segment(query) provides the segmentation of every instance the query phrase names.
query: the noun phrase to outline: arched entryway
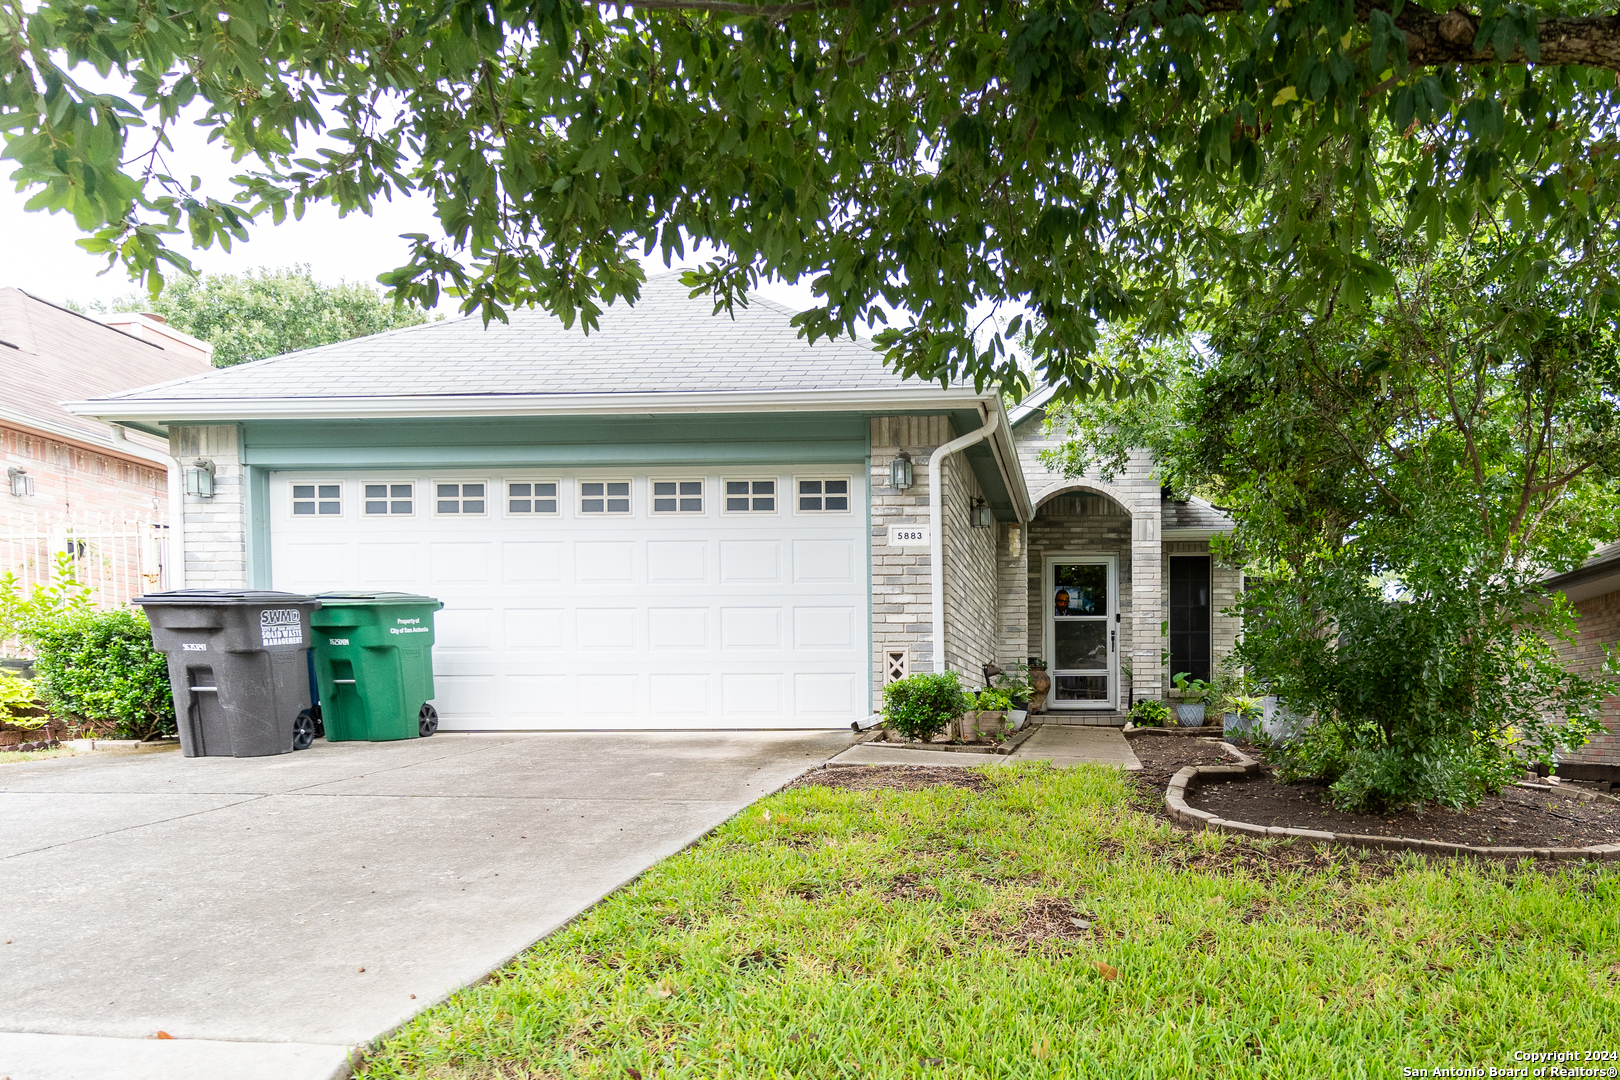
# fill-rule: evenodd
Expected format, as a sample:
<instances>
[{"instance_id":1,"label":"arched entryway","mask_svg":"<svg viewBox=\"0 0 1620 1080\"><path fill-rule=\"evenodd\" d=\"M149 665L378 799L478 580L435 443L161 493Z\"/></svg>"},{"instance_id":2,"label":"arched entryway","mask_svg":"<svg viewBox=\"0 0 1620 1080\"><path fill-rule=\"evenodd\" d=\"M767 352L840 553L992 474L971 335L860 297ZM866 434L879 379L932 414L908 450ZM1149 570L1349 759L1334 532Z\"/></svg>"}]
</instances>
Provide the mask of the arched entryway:
<instances>
[{"instance_id":1,"label":"arched entryway","mask_svg":"<svg viewBox=\"0 0 1620 1080\"><path fill-rule=\"evenodd\" d=\"M1053 685L1046 704L1052 719L1077 723L1119 724L1133 693L1133 536L1141 527L1136 508L1128 503L1126 494L1102 482L1079 479L1050 486L1039 494L1035 516L1028 525L1028 628L1031 654L1045 659Z\"/></svg>"}]
</instances>

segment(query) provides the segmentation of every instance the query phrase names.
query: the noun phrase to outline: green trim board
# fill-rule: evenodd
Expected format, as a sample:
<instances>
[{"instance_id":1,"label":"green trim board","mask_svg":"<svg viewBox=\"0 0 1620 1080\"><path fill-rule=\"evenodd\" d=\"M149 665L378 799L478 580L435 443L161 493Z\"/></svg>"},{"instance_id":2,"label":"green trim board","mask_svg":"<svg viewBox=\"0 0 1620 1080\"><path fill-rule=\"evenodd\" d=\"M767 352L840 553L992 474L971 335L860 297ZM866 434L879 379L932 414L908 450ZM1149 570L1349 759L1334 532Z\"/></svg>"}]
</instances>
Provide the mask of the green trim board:
<instances>
[{"instance_id":1,"label":"green trim board","mask_svg":"<svg viewBox=\"0 0 1620 1080\"><path fill-rule=\"evenodd\" d=\"M244 462L273 469L498 466L502 467L631 464L658 465L717 465L751 463L853 464L867 459L870 440L866 414L702 414L671 416L583 416L528 418L316 421L250 421L244 423Z\"/></svg>"},{"instance_id":2,"label":"green trim board","mask_svg":"<svg viewBox=\"0 0 1620 1080\"><path fill-rule=\"evenodd\" d=\"M269 469L247 465L244 469L244 481L246 497L245 546L245 558L248 588L270 589L272 580L269 500Z\"/></svg>"}]
</instances>

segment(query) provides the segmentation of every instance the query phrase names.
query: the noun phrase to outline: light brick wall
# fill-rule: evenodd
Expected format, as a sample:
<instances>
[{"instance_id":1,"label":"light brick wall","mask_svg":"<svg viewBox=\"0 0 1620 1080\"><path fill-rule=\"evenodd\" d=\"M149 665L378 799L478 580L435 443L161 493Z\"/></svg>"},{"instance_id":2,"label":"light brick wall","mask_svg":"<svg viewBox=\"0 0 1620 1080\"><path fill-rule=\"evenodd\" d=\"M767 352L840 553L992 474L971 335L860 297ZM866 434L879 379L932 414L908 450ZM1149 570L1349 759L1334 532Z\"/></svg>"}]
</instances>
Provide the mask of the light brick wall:
<instances>
[{"instance_id":1,"label":"light brick wall","mask_svg":"<svg viewBox=\"0 0 1620 1080\"><path fill-rule=\"evenodd\" d=\"M213 498L185 497L185 575L187 588L246 588L248 581L246 546L246 502L245 471L241 463L237 427L233 425L188 425L170 427L171 454L188 467L194 459L210 459L215 465Z\"/></svg>"},{"instance_id":2,"label":"light brick wall","mask_svg":"<svg viewBox=\"0 0 1620 1080\"><path fill-rule=\"evenodd\" d=\"M1008 672L1031 655L1032 635L1038 634L1038 624L1030 624L1028 571L1030 566L1030 531L1028 525L1004 524L997 529L997 624L999 629L997 663Z\"/></svg>"},{"instance_id":3,"label":"light brick wall","mask_svg":"<svg viewBox=\"0 0 1620 1080\"><path fill-rule=\"evenodd\" d=\"M889 547L888 538L890 525L927 525L929 496L928 463L935 448L956 436L946 417L888 416L871 420L872 634L874 703L880 700L887 649L909 648L911 672L936 671L932 650L931 561L928 547ZM981 678L981 665L999 656L998 547L1004 528L974 529L969 524L970 499L982 495L971 468L959 453L944 464L942 500L947 668L963 673L965 685L976 685ZM902 448L914 458L914 486L903 493L890 486L890 463Z\"/></svg>"},{"instance_id":4,"label":"light brick wall","mask_svg":"<svg viewBox=\"0 0 1620 1080\"><path fill-rule=\"evenodd\" d=\"M1602 664L1605 646L1620 642L1620 592L1613 592L1577 602L1578 636L1573 644L1559 642L1559 652L1562 660L1573 670L1588 671ZM1602 715L1608 734L1595 737L1575 753L1563 756L1561 760L1573 763L1611 765L1620 766L1620 697L1612 697L1604 701Z\"/></svg>"},{"instance_id":5,"label":"light brick wall","mask_svg":"<svg viewBox=\"0 0 1620 1080\"><path fill-rule=\"evenodd\" d=\"M166 471L159 466L89 449L0 424L0 449L5 459L0 471L12 466L25 469L34 482L33 496L11 497L8 485L0 489L0 521L28 515L101 514L116 518L162 520L167 507Z\"/></svg>"},{"instance_id":6,"label":"light brick wall","mask_svg":"<svg viewBox=\"0 0 1620 1080\"><path fill-rule=\"evenodd\" d=\"M997 658L998 575L996 563L999 527L973 528L970 521L971 501L983 495L975 475L959 452L945 464L942 514L945 524L945 612L947 667L962 674L965 686L974 687L983 682L983 665Z\"/></svg>"}]
</instances>

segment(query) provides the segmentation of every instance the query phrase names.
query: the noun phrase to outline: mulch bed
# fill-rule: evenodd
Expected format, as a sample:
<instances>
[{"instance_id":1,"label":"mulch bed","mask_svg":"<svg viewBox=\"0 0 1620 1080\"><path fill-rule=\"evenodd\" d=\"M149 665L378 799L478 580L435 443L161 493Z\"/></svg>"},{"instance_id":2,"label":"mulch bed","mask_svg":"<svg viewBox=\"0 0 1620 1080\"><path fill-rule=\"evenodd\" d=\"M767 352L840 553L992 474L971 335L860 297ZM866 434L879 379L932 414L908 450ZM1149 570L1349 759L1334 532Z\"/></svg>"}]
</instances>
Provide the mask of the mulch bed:
<instances>
[{"instance_id":1,"label":"mulch bed","mask_svg":"<svg viewBox=\"0 0 1620 1080\"><path fill-rule=\"evenodd\" d=\"M787 789L814 786L863 791L884 789L913 790L942 786L978 791L985 788L987 781L984 775L972 769L948 766L872 765L868 766L841 766L821 768L808 773L787 785Z\"/></svg>"},{"instance_id":2,"label":"mulch bed","mask_svg":"<svg viewBox=\"0 0 1620 1080\"><path fill-rule=\"evenodd\" d=\"M1188 803L1231 819L1261 825L1277 825L1365 835L1396 836L1473 845L1527 847L1582 847L1620 842L1620 804L1606 800L1588 802L1562 795L1515 787L1506 788L1498 795L1486 795L1478 806L1462 812L1434 806L1421 811L1405 810L1387 814L1350 814L1335 810L1326 800L1326 786L1311 782L1284 784L1276 781L1268 768L1263 768L1260 777L1252 781L1205 785L1194 791Z\"/></svg>"},{"instance_id":3,"label":"mulch bed","mask_svg":"<svg viewBox=\"0 0 1620 1080\"><path fill-rule=\"evenodd\" d=\"M1325 799L1325 786L1310 782L1284 784L1275 780L1271 770L1263 765L1260 776L1252 780L1211 783L1194 789L1188 803L1232 820L1267 826L1272 825L1365 835L1394 836L1485 846L1542 847L1578 847L1620 842L1620 803L1604 800L1589 802L1563 795L1512 787L1495 796L1486 796L1477 807L1460 812L1438 807L1385 814L1350 814L1335 810ZM1162 815L1164 790L1178 769L1188 765L1231 765L1237 761L1214 739L1172 739L1141 737L1131 739L1132 748L1144 765L1138 780L1155 806L1143 808Z\"/></svg>"}]
</instances>

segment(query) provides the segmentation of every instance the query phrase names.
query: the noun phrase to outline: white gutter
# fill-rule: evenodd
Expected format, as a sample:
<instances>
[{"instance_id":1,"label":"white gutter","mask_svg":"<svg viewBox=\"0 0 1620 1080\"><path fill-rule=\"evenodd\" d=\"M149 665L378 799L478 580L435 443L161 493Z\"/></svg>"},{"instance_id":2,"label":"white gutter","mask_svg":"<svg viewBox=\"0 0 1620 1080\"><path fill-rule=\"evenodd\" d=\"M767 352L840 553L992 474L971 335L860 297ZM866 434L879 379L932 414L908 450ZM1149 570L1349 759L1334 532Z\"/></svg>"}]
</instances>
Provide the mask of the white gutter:
<instances>
[{"instance_id":1,"label":"white gutter","mask_svg":"<svg viewBox=\"0 0 1620 1080\"><path fill-rule=\"evenodd\" d=\"M165 564L168 579L167 584L170 590L184 589L185 585L185 553L184 468L178 460L164 453L146 448L128 440L124 428L113 425L111 440L117 451L130 453L165 467L168 491L169 533Z\"/></svg>"},{"instance_id":2,"label":"white gutter","mask_svg":"<svg viewBox=\"0 0 1620 1080\"><path fill-rule=\"evenodd\" d=\"M168 422L257 420L262 419L331 419L643 414L663 412L710 413L777 411L829 411L913 409L979 408L985 397L968 386L946 390L929 387L846 390L536 394L385 395L302 397L254 397L105 399L63 403L67 411L111 423L127 421Z\"/></svg>"},{"instance_id":3,"label":"white gutter","mask_svg":"<svg viewBox=\"0 0 1620 1080\"><path fill-rule=\"evenodd\" d=\"M1001 420L1001 408L992 408L982 427L935 448L929 459L929 522L933 665L936 672L945 672L944 557L942 526L942 467L949 456L994 434Z\"/></svg>"}]
</instances>

